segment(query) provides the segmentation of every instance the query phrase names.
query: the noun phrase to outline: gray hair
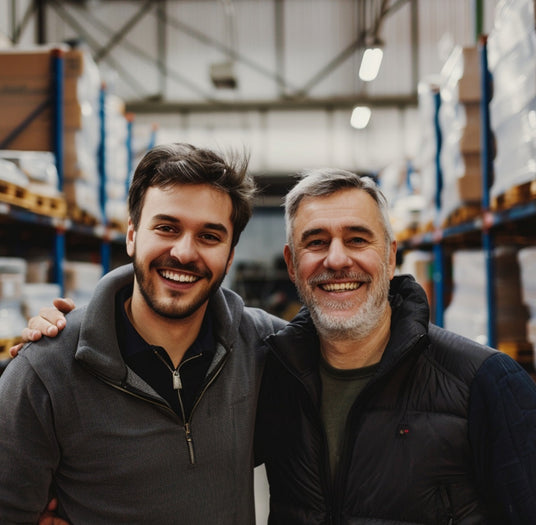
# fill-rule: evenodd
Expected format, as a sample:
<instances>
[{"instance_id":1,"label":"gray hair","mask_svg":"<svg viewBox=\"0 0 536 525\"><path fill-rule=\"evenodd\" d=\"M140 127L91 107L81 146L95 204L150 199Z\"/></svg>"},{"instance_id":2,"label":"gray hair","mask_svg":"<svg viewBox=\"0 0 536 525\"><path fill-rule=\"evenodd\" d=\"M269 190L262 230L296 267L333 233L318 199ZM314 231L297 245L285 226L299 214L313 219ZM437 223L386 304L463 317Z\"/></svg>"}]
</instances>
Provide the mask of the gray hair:
<instances>
[{"instance_id":1,"label":"gray hair","mask_svg":"<svg viewBox=\"0 0 536 525\"><path fill-rule=\"evenodd\" d=\"M287 244L293 250L292 235L294 221L298 208L302 200L307 197L319 197L331 195L341 190L354 188L363 190L371 196L378 206L381 216L386 240L388 245L393 241L394 236L388 213L388 202L374 180L370 177L356 174L345 170L328 168L301 171L298 175L301 180L289 191L284 200Z\"/></svg>"}]
</instances>

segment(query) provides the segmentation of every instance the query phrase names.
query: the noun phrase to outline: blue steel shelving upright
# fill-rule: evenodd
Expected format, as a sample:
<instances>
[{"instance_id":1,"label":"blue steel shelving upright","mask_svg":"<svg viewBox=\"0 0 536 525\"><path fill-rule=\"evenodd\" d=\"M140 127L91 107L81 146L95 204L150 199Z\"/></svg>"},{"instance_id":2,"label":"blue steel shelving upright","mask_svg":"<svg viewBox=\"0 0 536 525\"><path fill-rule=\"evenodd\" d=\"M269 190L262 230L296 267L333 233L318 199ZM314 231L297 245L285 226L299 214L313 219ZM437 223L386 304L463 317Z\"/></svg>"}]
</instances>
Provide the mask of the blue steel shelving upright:
<instances>
[{"instance_id":1,"label":"blue steel shelving upright","mask_svg":"<svg viewBox=\"0 0 536 525\"><path fill-rule=\"evenodd\" d=\"M53 116L52 121L53 131L53 146L58 176L58 187L59 191L63 191L64 165L64 106L63 102L64 96L64 52L60 49L53 49L52 54L52 106ZM53 269L54 281L60 285L62 295L64 291L63 266L63 262L65 258L65 228L59 225L56 229L54 241L54 260Z\"/></svg>"},{"instance_id":2,"label":"blue steel shelving upright","mask_svg":"<svg viewBox=\"0 0 536 525\"><path fill-rule=\"evenodd\" d=\"M433 268L434 304L434 323L442 327L444 323L445 297L445 277L444 248L440 237L435 236L433 246ZM436 217L441 208L441 196L443 184L443 180L440 159L442 140L442 135L439 120L439 112L441 104L440 91L436 90L433 95L434 103L434 126L436 143L435 166L436 184L435 205Z\"/></svg>"},{"instance_id":3,"label":"blue steel shelving upright","mask_svg":"<svg viewBox=\"0 0 536 525\"><path fill-rule=\"evenodd\" d=\"M487 37L481 36L479 43L481 86L481 99L480 103L481 119L481 161L482 183L482 212L484 217L482 231L482 242L485 258L486 280L487 317L488 321L487 328L487 339L490 346L497 346L494 281L495 280L494 257L494 241L491 229L490 212L490 190L493 172L492 137L490 125L489 104L491 97L491 76L488 69L487 52Z\"/></svg>"},{"instance_id":4,"label":"blue steel shelving upright","mask_svg":"<svg viewBox=\"0 0 536 525\"><path fill-rule=\"evenodd\" d=\"M106 107L107 89L105 83L100 87L99 100L100 134L100 143L98 151L98 164L100 183L99 197L101 214L105 231L100 247L101 262L103 275L110 270L111 262L111 250L110 239L108 233L108 226L106 216L106 206L107 152L107 142L106 133L107 129L106 122Z\"/></svg>"}]
</instances>

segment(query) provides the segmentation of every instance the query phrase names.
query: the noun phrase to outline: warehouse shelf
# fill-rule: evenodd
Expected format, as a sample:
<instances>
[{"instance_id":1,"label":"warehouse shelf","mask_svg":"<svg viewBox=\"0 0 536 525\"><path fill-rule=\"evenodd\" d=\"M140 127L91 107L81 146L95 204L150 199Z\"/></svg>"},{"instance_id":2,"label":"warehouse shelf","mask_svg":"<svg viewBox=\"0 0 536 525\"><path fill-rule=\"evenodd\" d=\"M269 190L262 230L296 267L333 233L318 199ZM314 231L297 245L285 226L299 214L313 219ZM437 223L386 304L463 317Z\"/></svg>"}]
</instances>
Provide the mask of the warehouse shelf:
<instances>
[{"instance_id":1,"label":"warehouse shelf","mask_svg":"<svg viewBox=\"0 0 536 525\"><path fill-rule=\"evenodd\" d=\"M501 347L501 342L497 340L497 322L494 284L496 270L494 264L494 250L510 240L528 245L536 245L536 201L532 192L520 202L511 202L502 209L498 209L497 201L493 202L490 196L491 181L493 176L494 139L490 127L490 109L492 77L487 64L487 37L481 37L478 46L480 63L481 85L480 120L481 144L480 160L482 180L482 200L480 209L476 216L456 224L440 227L428 227L427 231L415 233L399 241L399 249L402 255L407 251L416 250L426 250L432 253L432 271L434 304L433 321L441 327L444 323L444 317L449 288L450 257L458 250L477 247L483 250L485 263L486 302L487 314L487 341L490 346ZM436 176L436 196L435 201L437 216L439 213L443 181L439 159L442 145L441 131L438 124L440 101L439 94L435 94L436 152L435 166ZM533 359L529 358L525 363L531 369Z\"/></svg>"},{"instance_id":2,"label":"warehouse shelf","mask_svg":"<svg viewBox=\"0 0 536 525\"><path fill-rule=\"evenodd\" d=\"M30 206L31 198L36 197L22 188L17 192L12 191L12 183L3 183L7 189L0 197L0 220L10 225L14 230L23 229L25 236L30 236L33 227L36 243L42 249L48 245L52 267L52 281L60 286L64 293L63 265L67 255L77 258L77 252L92 250L92 259L100 262L103 274L110 270L116 257L122 264L127 255L123 256L125 240L124 226L106 222L105 218L106 198L105 186L106 182L106 127L104 123L107 92L104 85L100 93L100 130L100 146L97 159L100 182L99 202L102 220L87 220L83 213L74 213L78 210L68 210L62 196L55 199L62 205L61 210L51 210L49 214L44 208ZM52 146L58 178L58 191L61 196L64 189L64 67L64 49L52 49L50 53L51 60L50 65L51 77L50 96L37 107L30 111L30 115L2 140L1 149L9 149L16 139L46 109L51 110L51 128ZM3 253L13 257L24 256L26 249L22 242L15 242L15 247L4 246ZM131 119L127 128L128 138L126 143L128 154L128 171L132 166L132 128ZM16 193L21 195L20 200L10 196Z\"/></svg>"}]
</instances>

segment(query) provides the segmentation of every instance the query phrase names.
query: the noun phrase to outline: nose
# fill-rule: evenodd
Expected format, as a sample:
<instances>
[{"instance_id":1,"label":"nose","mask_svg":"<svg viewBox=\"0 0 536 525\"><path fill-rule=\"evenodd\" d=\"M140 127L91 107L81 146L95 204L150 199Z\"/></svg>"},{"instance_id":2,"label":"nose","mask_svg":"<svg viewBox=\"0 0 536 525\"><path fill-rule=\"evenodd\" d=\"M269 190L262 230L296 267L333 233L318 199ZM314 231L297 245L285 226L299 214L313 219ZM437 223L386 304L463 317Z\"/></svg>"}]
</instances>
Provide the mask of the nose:
<instances>
[{"instance_id":1,"label":"nose","mask_svg":"<svg viewBox=\"0 0 536 525\"><path fill-rule=\"evenodd\" d=\"M332 239L329 246L327 255L324 260L324 266L329 269L338 270L342 269L351 265L352 261L347 252L347 250L342 241L337 239Z\"/></svg>"},{"instance_id":2,"label":"nose","mask_svg":"<svg viewBox=\"0 0 536 525\"><path fill-rule=\"evenodd\" d=\"M196 245L195 240L193 236L185 233L181 235L178 239L176 239L171 248L170 254L180 262L184 264L194 261L198 258L198 253Z\"/></svg>"}]
</instances>

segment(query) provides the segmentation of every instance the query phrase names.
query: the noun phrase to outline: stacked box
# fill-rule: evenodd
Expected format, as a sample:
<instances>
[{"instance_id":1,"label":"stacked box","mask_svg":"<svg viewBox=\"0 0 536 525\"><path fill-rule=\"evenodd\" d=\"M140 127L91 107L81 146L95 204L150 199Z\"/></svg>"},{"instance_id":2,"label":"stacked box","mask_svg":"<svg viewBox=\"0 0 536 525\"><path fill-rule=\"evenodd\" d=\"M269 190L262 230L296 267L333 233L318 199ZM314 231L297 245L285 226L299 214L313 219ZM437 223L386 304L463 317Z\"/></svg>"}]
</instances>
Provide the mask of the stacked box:
<instances>
[{"instance_id":1,"label":"stacked box","mask_svg":"<svg viewBox=\"0 0 536 525\"><path fill-rule=\"evenodd\" d=\"M438 152L435 122L435 99L439 92L439 78L434 77L419 82L418 89L418 100L420 140L418 152L413 162L413 167L415 171L416 186L422 201L422 208L419 215L419 230L427 231L437 226L436 194L437 190L437 176L436 159Z\"/></svg>"},{"instance_id":2,"label":"stacked box","mask_svg":"<svg viewBox=\"0 0 536 525\"><path fill-rule=\"evenodd\" d=\"M441 220L443 224L456 209L467 205L479 205L482 199L482 181L480 161L481 149L481 114L480 110L481 88L481 78L478 49L474 47L456 47L442 68L441 101L439 115L442 138L442 145L440 159L443 178L443 187L441 199Z\"/></svg>"},{"instance_id":3,"label":"stacked box","mask_svg":"<svg viewBox=\"0 0 536 525\"><path fill-rule=\"evenodd\" d=\"M409 236L417 231L420 219L420 215L424 207L424 201L418 190L414 185L414 179L419 176L413 169L412 165L408 161L400 160L391 163L379 172L378 176L378 180L380 187L390 206L389 215L393 232L396 238L400 240L405 240L405 237Z\"/></svg>"},{"instance_id":4,"label":"stacked box","mask_svg":"<svg viewBox=\"0 0 536 525\"><path fill-rule=\"evenodd\" d=\"M101 221L98 203L99 183L97 156L100 139L99 124L99 110L100 80L98 70L88 53L81 49L72 49L65 46L41 47L22 49L14 48L0 52L0 113L2 117L0 124L0 149L31 151L54 151L53 119L54 115L52 103L54 91L53 57L59 55L63 56L63 112L64 116L63 137L64 190L69 211L81 208ZM18 128L20 133L13 135Z\"/></svg>"},{"instance_id":5,"label":"stacked box","mask_svg":"<svg viewBox=\"0 0 536 525\"><path fill-rule=\"evenodd\" d=\"M127 143L128 137L128 122L125 112L125 104L120 98L113 94L108 94L106 98L105 121L106 153L105 157L106 165L105 169L106 177L105 190L106 196L105 216L109 225L121 231L126 232L128 218L127 199L129 177L128 168L129 164L128 160L129 152Z\"/></svg>"},{"instance_id":6,"label":"stacked box","mask_svg":"<svg viewBox=\"0 0 536 525\"><path fill-rule=\"evenodd\" d=\"M26 320L22 312L22 293L25 280L26 266L25 260L20 258L0 257L0 340L4 340L19 337L22 331L26 326Z\"/></svg>"},{"instance_id":7,"label":"stacked box","mask_svg":"<svg viewBox=\"0 0 536 525\"><path fill-rule=\"evenodd\" d=\"M102 276L102 266L96 263L73 261L68 260L64 262L64 279L65 295L73 299L77 306L82 306L88 303L99 280Z\"/></svg>"},{"instance_id":8,"label":"stacked box","mask_svg":"<svg viewBox=\"0 0 536 525\"><path fill-rule=\"evenodd\" d=\"M488 39L488 65L493 78L493 96L490 102L490 123L495 137L497 153L494 162L494 180L490 193L493 198L498 198L513 188L529 184L536 179L536 125L534 116L536 109L536 62L534 58L536 52L535 9L533 0L510 0L499 2L495 12L494 25Z\"/></svg>"},{"instance_id":9,"label":"stacked box","mask_svg":"<svg viewBox=\"0 0 536 525\"><path fill-rule=\"evenodd\" d=\"M487 345L487 329L488 325L486 287L485 255L482 250L463 250L453 253L453 290L452 299L445 313L445 327ZM527 324L529 313L522 296L521 277L516 246L505 246L496 249L493 254L495 269L495 280L494 278L496 329L497 345L500 349L515 346L522 348L528 343L527 334Z\"/></svg>"},{"instance_id":10,"label":"stacked box","mask_svg":"<svg viewBox=\"0 0 536 525\"><path fill-rule=\"evenodd\" d=\"M523 300L529 311L529 318L527 322L527 336L533 347L533 363L536 368L536 358L534 352L536 345L536 282L534 278L536 274L536 247L524 247L518 253L518 257L520 269L522 294Z\"/></svg>"}]
</instances>

